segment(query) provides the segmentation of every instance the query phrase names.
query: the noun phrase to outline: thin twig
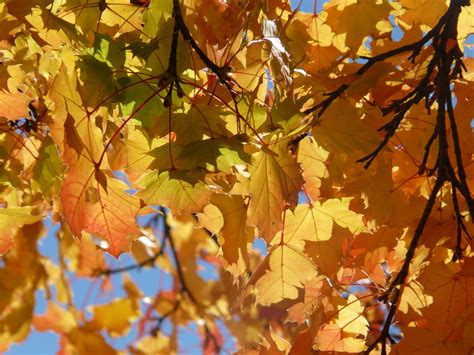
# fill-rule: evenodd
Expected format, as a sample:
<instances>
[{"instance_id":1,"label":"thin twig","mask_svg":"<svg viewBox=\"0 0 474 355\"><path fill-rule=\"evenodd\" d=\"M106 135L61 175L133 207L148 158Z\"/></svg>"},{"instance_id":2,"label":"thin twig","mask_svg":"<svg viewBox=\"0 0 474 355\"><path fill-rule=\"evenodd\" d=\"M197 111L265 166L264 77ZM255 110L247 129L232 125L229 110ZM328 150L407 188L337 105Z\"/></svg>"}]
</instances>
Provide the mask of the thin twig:
<instances>
[{"instance_id":1,"label":"thin twig","mask_svg":"<svg viewBox=\"0 0 474 355\"><path fill-rule=\"evenodd\" d=\"M163 255L165 247L165 243L162 243L162 244L159 250L154 254L148 258L141 261L141 262L118 268L113 269L97 270L94 272L95 276L103 276L101 275L108 276L114 274L131 271L131 270L140 269L148 265L153 265L156 260L157 260L159 256Z\"/></svg>"},{"instance_id":2,"label":"thin twig","mask_svg":"<svg viewBox=\"0 0 474 355\"><path fill-rule=\"evenodd\" d=\"M164 233L169 243L171 252L175 261L177 274L180 284L180 288L182 293L187 296L192 303L199 309L199 303L191 291L185 279L184 274L174 242L171 234L170 227L166 220L166 210L161 206L161 212L163 213L164 223ZM211 341L217 354L220 350L220 346L214 334L210 330L205 319L203 327L204 327L206 334L206 339L204 343L204 348L207 347L208 342ZM178 301L168 315L164 315L158 319L161 325L162 320L159 319L165 318L178 309L180 302Z\"/></svg>"},{"instance_id":3,"label":"thin twig","mask_svg":"<svg viewBox=\"0 0 474 355\"><path fill-rule=\"evenodd\" d=\"M462 156L452 103L451 80L459 77L462 69L462 53L457 46L448 49L447 44L450 39L456 43L458 18L461 11L461 6L469 5L469 1L461 0L452 0L446 13L435 28L433 42L434 54L427 71L436 72L430 94L425 92L426 101L430 96L436 97L437 106L436 126L426 146L420 170L420 174L424 172L433 141L438 140L438 154L436 164L433 170L435 183L409 246L400 271L380 299L390 304L390 309L379 337L366 349L365 354L369 353L380 343L382 355L387 353L387 340L393 342L390 336L390 329L395 317L398 306L409 271L409 268L429 217L432 212L438 194L441 190L445 182L451 182L453 205L457 225L456 246L454 252L453 261L459 260L462 256L463 251L461 245L462 230L470 238L469 234L464 224L458 202L456 189L460 191L467 203L471 214L473 205L466 179L462 161ZM447 117L449 118L458 172L456 173L450 161L446 122ZM422 86L418 85L417 89L421 90ZM429 77L425 74L424 81ZM386 137L393 131L389 130ZM421 93L418 91L414 98ZM427 102L427 109L431 105ZM372 155L368 155L369 159L372 159ZM426 84L426 89L431 85Z\"/></svg>"}]
</instances>

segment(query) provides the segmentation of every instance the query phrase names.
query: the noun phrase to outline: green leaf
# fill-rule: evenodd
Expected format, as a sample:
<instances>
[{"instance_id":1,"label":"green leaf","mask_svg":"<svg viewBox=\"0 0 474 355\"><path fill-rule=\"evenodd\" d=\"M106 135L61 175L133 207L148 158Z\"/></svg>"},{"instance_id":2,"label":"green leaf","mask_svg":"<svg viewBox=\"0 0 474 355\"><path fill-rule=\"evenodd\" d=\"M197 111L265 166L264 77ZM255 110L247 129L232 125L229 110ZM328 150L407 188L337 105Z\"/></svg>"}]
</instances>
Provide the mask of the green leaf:
<instances>
[{"instance_id":1,"label":"green leaf","mask_svg":"<svg viewBox=\"0 0 474 355\"><path fill-rule=\"evenodd\" d=\"M112 72L108 65L102 61L100 61L94 56L85 55L81 57L82 60L77 64L80 69L80 78L84 86L80 88L81 93L84 103L87 107L94 108L100 104L104 103L103 101L114 94L116 91L116 86Z\"/></svg>"},{"instance_id":2,"label":"green leaf","mask_svg":"<svg viewBox=\"0 0 474 355\"><path fill-rule=\"evenodd\" d=\"M88 55L93 56L97 60L101 62L105 63L110 67L120 68L124 65L125 61L125 47L123 42L115 40L112 40L109 36L99 33L95 33L94 41L93 46L85 51Z\"/></svg>"},{"instance_id":3,"label":"green leaf","mask_svg":"<svg viewBox=\"0 0 474 355\"><path fill-rule=\"evenodd\" d=\"M249 164L251 159L250 155L244 151L244 146L234 138L228 139L223 138L221 139L210 139L194 142L183 147L172 147L179 152L173 162L175 168L181 170L192 170L196 168L202 168L211 172L220 171L229 174L233 172L232 168L237 165ZM153 150L150 154L155 157L158 162L162 162L169 159L169 143Z\"/></svg>"},{"instance_id":4,"label":"green leaf","mask_svg":"<svg viewBox=\"0 0 474 355\"><path fill-rule=\"evenodd\" d=\"M181 214L193 212L200 212L208 202L212 192L206 184L201 180L194 177L189 173L179 171L163 172L159 175L156 171L145 174L137 181L137 185L144 189L136 195L150 205L158 205L168 207L176 214Z\"/></svg>"},{"instance_id":5,"label":"green leaf","mask_svg":"<svg viewBox=\"0 0 474 355\"><path fill-rule=\"evenodd\" d=\"M50 137L46 137L39 151L39 155L38 160L33 169L33 187L42 192L45 196L52 197L56 195L60 191L61 181L61 177L64 171L64 166L61 160L56 146Z\"/></svg>"}]
</instances>

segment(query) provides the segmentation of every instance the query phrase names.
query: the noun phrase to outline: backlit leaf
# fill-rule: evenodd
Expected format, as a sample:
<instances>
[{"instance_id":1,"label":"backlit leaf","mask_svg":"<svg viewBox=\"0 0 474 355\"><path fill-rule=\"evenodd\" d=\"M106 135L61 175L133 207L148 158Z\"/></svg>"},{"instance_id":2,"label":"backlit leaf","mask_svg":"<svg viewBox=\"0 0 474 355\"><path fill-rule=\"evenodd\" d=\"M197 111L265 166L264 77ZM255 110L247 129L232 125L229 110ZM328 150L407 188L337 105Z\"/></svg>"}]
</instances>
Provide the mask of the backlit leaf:
<instances>
[{"instance_id":1,"label":"backlit leaf","mask_svg":"<svg viewBox=\"0 0 474 355\"><path fill-rule=\"evenodd\" d=\"M110 303L105 305L99 305L91 307L90 310L92 314L92 324L99 329L105 329L111 336L124 336L130 327L130 322L138 316L137 311L133 305L133 301L127 298L122 299L116 299Z\"/></svg>"},{"instance_id":2,"label":"backlit leaf","mask_svg":"<svg viewBox=\"0 0 474 355\"><path fill-rule=\"evenodd\" d=\"M208 202L211 194L210 189L201 181L188 174L177 171L168 172L166 171L159 174L156 172L150 172L143 176L136 184L144 189L136 195L148 204L161 205L168 207L176 214L181 214L191 212L200 212Z\"/></svg>"},{"instance_id":3,"label":"backlit leaf","mask_svg":"<svg viewBox=\"0 0 474 355\"><path fill-rule=\"evenodd\" d=\"M312 278L317 275L314 265L304 252L290 245L283 244L275 247L269 254L268 259L269 270L257 281L256 286L258 291L257 298L257 302L264 305L280 302L284 300L291 300L297 298L298 294L298 288L302 288L305 281Z\"/></svg>"},{"instance_id":4,"label":"backlit leaf","mask_svg":"<svg viewBox=\"0 0 474 355\"><path fill-rule=\"evenodd\" d=\"M301 204L297 206L294 212L287 213L285 220L285 228L286 240L297 239L302 239L310 241L324 241L331 238L334 222L343 228L347 228L353 233L363 230L363 224L361 216L355 213L349 209L350 199L345 198L343 199L334 199L328 200L322 203L318 201L310 205L306 204Z\"/></svg>"},{"instance_id":5,"label":"backlit leaf","mask_svg":"<svg viewBox=\"0 0 474 355\"><path fill-rule=\"evenodd\" d=\"M300 167L286 149L287 145L287 141L281 141L272 147L277 155L275 155L262 151L256 153L252 159L252 167L250 170L250 190L251 198L248 211L249 222L258 227L259 234L268 241L283 227L282 214L286 208L295 206L297 202L297 194L302 183L302 179L299 173Z\"/></svg>"},{"instance_id":6,"label":"backlit leaf","mask_svg":"<svg viewBox=\"0 0 474 355\"><path fill-rule=\"evenodd\" d=\"M6 208L0 208L0 254L4 254L12 248L14 244L13 240L13 236L16 230L23 225L28 224L32 224L42 220L44 216L40 215L33 215L34 209L31 207L8 207Z\"/></svg>"},{"instance_id":7,"label":"backlit leaf","mask_svg":"<svg viewBox=\"0 0 474 355\"><path fill-rule=\"evenodd\" d=\"M11 120L17 120L21 118L29 117L29 110L28 105L32 99L25 95L20 93L13 94L9 92L2 90L0 93L0 116L7 118Z\"/></svg>"}]
</instances>

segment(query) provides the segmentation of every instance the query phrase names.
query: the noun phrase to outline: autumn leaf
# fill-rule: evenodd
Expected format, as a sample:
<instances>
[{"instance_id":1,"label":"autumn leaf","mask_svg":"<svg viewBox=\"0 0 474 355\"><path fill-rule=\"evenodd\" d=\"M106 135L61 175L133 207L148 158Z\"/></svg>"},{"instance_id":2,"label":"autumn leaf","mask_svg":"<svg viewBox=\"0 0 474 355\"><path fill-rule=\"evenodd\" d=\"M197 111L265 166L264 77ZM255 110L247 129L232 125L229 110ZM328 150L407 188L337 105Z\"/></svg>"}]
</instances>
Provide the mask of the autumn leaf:
<instances>
[{"instance_id":1,"label":"autumn leaf","mask_svg":"<svg viewBox=\"0 0 474 355\"><path fill-rule=\"evenodd\" d=\"M345 198L340 200L336 199L328 200L322 203L318 201L310 205L306 204L301 204L297 206L294 212L290 212L286 215L285 222L285 228L286 240L298 239L302 239L310 241L325 241L331 238L334 222L343 228L347 228L353 233L360 232L364 226L362 220L361 216L355 213L349 209L350 199Z\"/></svg>"},{"instance_id":2,"label":"autumn leaf","mask_svg":"<svg viewBox=\"0 0 474 355\"><path fill-rule=\"evenodd\" d=\"M327 325L323 326L318 333L315 339L316 340L314 348L323 351L332 351L354 353L361 352L365 346L364 338L367 336L369 323L363 315L364 308L359 300L354 295L350 295L344 305L338 306L338 310L333 321ZM358 337L351 337L350 334L354 334Z\"/></svg>"},{"instance_id":3,"label":"autumn leaf","mask_svg":"<svg viewBox=\"0 0 474 355\"><path fill-rule=\"evenodd\" d=\"M61 193L61 198L64 208L64 212L69 226L74 235L79 236L84 228L87 220L87 212L86 208L88 200L92 202L97 202L97 196L91 196L90 192L95 190L92 185L94 181L93 176L94 167L87 159L83 158L71 167L66 176L63 183Z\"/></svg>"},{"instance_id":4,"label":"autumn leaf","mask_svg":"<svg viewBox=\"0 0 474 355\"><path fill-rule=\"evenodd\" d=\"M188 174L179 171L169 172L166 171L159 174L155 172L144 174L136 184L144 189L136 194L148 204L161 205L168 207L176 214L181 214L189 212L200 212L208 202L212 192L203 182Z\"/></svg>"},{"instance_id":5,"label":"autumn leaf","mask_svg":"<svg viewBox=\"0 0 474 355\"><path fill-rule=\"evenodd\" d=\"M46 195L50 195L54 196L60 190L62 174L64 170L64 166L60 158L57 147L54 144L50 138L44 140L39 153L39 158L33 170L33 179L36 184L37 182L38 189Z\"/></svg>"},{"instance_id":6,"label":"autumn leaf","mask_svg":"<svg viewBox=\"0 0 474 355\"><path fill-rule=\"evenodd\" d=\"M286 140L275 144L274 150L277 156L263 151L256 153L252 159L252 167L250 171L249 186L251 198L248 210L248 214L249 222L258 227L260 235L267 240L271 240L277 231L281 230L283 224L282 217L282 213L286 208L295 206L297 201L297 193L302 182L298 165L285 149L287 145Z\"/></svg>"},{"instance_id":7,"label":"autumn leaf","mask_svg":"<svg viewBox=\"0 0 474 355\"><path fill-rule=\"evenodd\" d=\"M130 326L130 322L134 320L138 315L137 311L134 306L133 301L127 298L117 299L108 304L93 306L89 309L92 314L92 324L99 329L104 329L112 336L122 336L126 334Z\"/></svg>"},{"instance_id":8,"label":"autumn leaf","mask_svg":"<svg viewBox=\"0 0 474 355\"><path fill-rule=\"evenodd\" d=\"M8 207L6 208L0 208L0 254L3 254L7 252L14 246L14 242L13 237L16 230L23 225L30 224L43 220L43 215L37 215L33 214L34 210L32 207Z\"/></svg>"},{"instance_id":9,"label":"autumn leaf","mask_svg":"<svg viewBox=\"0 0 474 355\"><path fill-rule=\"evenodd\" d=\"M375 4L362 2L361 3L355 2L357 3L350 3L345 6L337 3L338 9L341 8L342 10L337 18L337 22L334 29L336 33L341 33L345 34L345 40L346 44L351 50L356 51L362 44L363 37L376 34L380 30L381 26L390 27L388 20L389 15L392 9L391 4L385 3L379 3ZM364 17L353 16L355 12L359 12L364 13ZM325 10L330 11L329 16L331 15L331 8L328 6ZM384 21L385 19L385 24L380 24Z\"/></svg>"},{"instance_id":10,"label":"autumn leaf","mask_svg":"<svg viewBox=\"0 0 474 355\"><path fill-rule=\"evenodd\" d=\"M260 304L267 305L280 302L284 300L292 300L297 298L298 294L298 288L302 288L305 281L314 277L317 273L311 260L297 246L284 244L275 246L268 256L266 261L268 264L269 270L256 282L257 294L257 300Z\"/></svg>"},{"instance_id":11,"label":"autumn leaf","mask_svg":"<svg viewBox=\"0 0 474 355\"><path fill-rule=\"evenodd\" d=\"M199 215L199 220L201 224L216 235L221 235L223 254L224 257L230 265L235 264L240 273L244 271L249 262L248 257L248 245L252 240L253 235L251 230L247 225L247 213L245 201L241 196L230 195L230 196L215 194L211 198L211 203L204 208L203 213Z\"/></svg>"},{"instance_id":12,"label":"autumn leaf","mask_svg":"<svg viewBox=\"0 0 474 355\"><path fill-rule=\"evenodd\" d=\"M4 117L10 120L17 120L23 118L29 117L29 108L28 106L32 99L24 94L18 93L13 94L7 91L3 90L0 93L0 116Z\"/></svg>"},{"instance_id":13,"label":"autumn leaf","mask_svg":"<svg viewBox=\"0 0 474 355\"><path fill-rule=\"evenodd\" d=\"M131 242L140 235L140 231L136 224L135 218L141 206L137 198L126 193L127 185L119 180L103 176L103 184L93 177L94 168L87 160L83 159L74 165L67 175L61 193L62 200L65 207L65 214L72 232L77 236L81 236L82 231L97 235L107 241L106 251L117 257L121 253L129 250Z\"/></svg>"},{"instance_id":14,"label":"autumn leaf","mask_svg":"<svg viewBox=\"0 0 474 355\"><path fill-rule=\"evenodd\" d=\"M118 179L107 178L107 191L103 190L102 186L97 187L98 201L90 205L86 223L84 227L85 231L99 236L103 238L108 242L107 251L116 257L121 253L129 250L131 242L141 233L136 223L136 217L140 208L140 202L137 198L126 193L127 185Z\"/></svg>"},{"instance_id":15,"label":"autumn leaf","mask_svg":"<svg viewBox=\"0 0 474 355\"><path fill-rule=\"evenodd\" d=\"M303 171L304 185L304 191L315 201L320 195L320 188L322 183L322 179L329 177L325 162L328 158L328 152L317 145L311 137L307 137L299 143L298 152L298 163L300 164Z\"/></svg>"},{"instance_id":16,"label":"autumn leaf","mask_svg":"<svg viewBox=\"0 0 474 355\"><path fill-rule=\"evenodd\" d=\"M52 302L48 303L46 311L44 315L34 317L33 323L35 327L38 331L43 332L50 330L59 333L67 334L74 328L77 326L77 322L72 314L58 305Z\"/></svg>"}]
</instances>

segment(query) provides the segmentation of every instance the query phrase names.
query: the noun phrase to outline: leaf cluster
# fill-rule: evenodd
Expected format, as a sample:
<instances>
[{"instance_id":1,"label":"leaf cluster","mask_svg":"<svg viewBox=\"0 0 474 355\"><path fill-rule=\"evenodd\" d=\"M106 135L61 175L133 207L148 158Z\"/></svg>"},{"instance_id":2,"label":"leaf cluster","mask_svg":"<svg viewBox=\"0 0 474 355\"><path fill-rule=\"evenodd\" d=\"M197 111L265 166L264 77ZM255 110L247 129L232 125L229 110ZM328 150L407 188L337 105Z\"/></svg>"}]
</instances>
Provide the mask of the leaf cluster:
<instances>
[{"instance_id":1,"label":"leaf cluster","mask_svg":"<svg viewBox=\"0 0 474 355\"><path fill-rule=\"evenodd\" d=\"M284 0L181 1L177 0L4 0L0 6L0 351L26 340L32 329L58 333L61 353L136 354L192 352L181 339L184 331L195 328L202 352L257 351L264 353L468 353L474 347L473 198L474 180L472 114L474 60L468 55L474 7L469 0L328 1L320 12L308 13ZM102 300L78 299L77 278L99 291ZM48 257L40 246L54 239L56 257ZM34 313L38 295L45 293L46 312ZM127 348L114 346L115 339L126 337Z\"/></svg>"}]
</instances>

